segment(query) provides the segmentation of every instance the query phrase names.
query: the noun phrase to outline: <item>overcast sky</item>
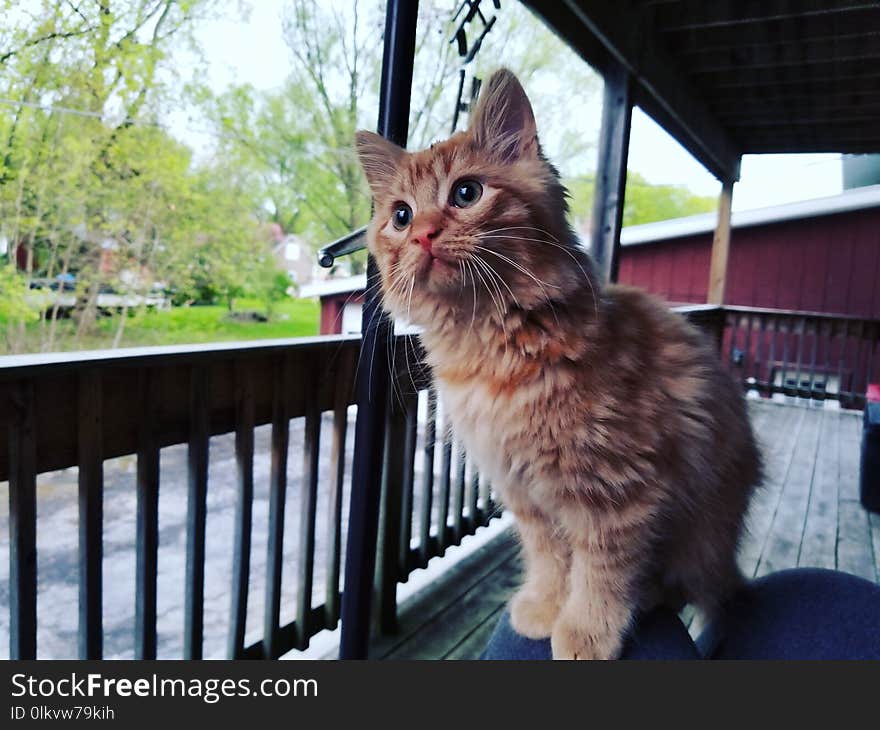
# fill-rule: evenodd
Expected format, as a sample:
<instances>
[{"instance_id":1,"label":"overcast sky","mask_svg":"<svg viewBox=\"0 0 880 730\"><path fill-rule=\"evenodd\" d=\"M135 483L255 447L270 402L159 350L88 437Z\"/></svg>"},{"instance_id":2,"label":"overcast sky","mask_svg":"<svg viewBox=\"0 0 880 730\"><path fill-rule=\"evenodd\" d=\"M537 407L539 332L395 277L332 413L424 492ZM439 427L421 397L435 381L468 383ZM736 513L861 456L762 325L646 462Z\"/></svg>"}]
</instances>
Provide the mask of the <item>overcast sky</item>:
<instances>
[{"instance_id":1,"label":"overcast sky","mask_svg":"<svg viewBox=\"0 0 880 730\"><path fill-rule=\"evenodd\" d=\"M204 25L199 34L209 65L208 74L211 85L218 91L233 82L249 83L260 89L276 88L283 80L292 61L282 39L280 16L285 0L259 0L254 2L248 20L219 20ZM754 155L743 158L741 179L734 191L733 209L746 209L835 194L842 190L840 159L837 154L810 154L806 155ZM633 120L629 166L654 184L681 184L702 195L717 195L721 185L710 174L647 116L636 110Z\"/></svg>"}]
</instances>

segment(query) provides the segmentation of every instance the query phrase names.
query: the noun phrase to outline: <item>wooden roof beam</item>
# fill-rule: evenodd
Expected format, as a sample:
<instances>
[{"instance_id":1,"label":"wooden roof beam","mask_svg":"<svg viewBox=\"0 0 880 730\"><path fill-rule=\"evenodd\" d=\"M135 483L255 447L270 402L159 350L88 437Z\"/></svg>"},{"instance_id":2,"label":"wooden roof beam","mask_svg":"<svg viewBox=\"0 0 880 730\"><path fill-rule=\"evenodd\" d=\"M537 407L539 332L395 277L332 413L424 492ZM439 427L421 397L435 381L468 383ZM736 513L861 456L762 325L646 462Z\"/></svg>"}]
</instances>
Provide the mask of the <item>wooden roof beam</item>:
<instances>
[{"instance_id":1,"label":"wooden roof beam","mask_svg":"<svg viewBox=\"0 0 880 730\"><path fill-rule=\"evenodd\" d=\"M880 33L855 37L830 39L817 41L805 41L800 44L788 44L773 46L744 45L740 47L721 51L713 50L690 54L683 59L687 67L697 69L703 72L771 68L794 66L800 67L833 64L848 60L875 60L880 57Z\"/></svg>"},{"instance_id":2,"label":"wooden roof beam","mask_svg":"<svg viewBox=\"0 0 880 730\"><path fill-rule=\"evenodd\" d=\"M787 138L784 144L780 141L760 141L750 142L748 154L781 154L804 153L817 154L821 153L836 154L876 154L880 146L880 138L871 141L858 139L851 141L835 137L831 143L808 142L793 142Z\"/></svg>"},{"instance_id":3,"label":"wooden roof beam","mask_svg":"<svg viewBox=\"0 0 880 730\"><path fill-rule=\"evenodd\" d=\"M867 122L850 122L840 124L817 126L806 126L795 128L758 126L747 128L751 150L751 142L758 143L764 140L784 139L788 138L794 142L806 140L837 139L855 141L868 141L880 139L880 131L875 123Z\"/></svg>"},{"instance_id":4,"label":"wooden roof beam","mask_svg":"<svg viewBox=\"0 0 880 730\"><path fill-rule=\"evenodd\" d=\"M779 82L770 79L748 88L748 97L744 98L742 86L729 86L712 89L713 104L723 106L739 104L743 106L750 104L760 105L763 100L770 104L785 104L788 100L821 98L823 101L832 97L855 95L860 97L875 94L880 85L880 74L869 74L864 76L846 78L846 84L842 86L839 79L827 78L820 81L813 79L800 79L796 81Z\"/></svg>"},{"instance_id":5,"label":"wooden roof beam","mask_svg":"<svg viewBox=\"0 0 880 730\"><path fill-rule=\"evenodd\" d=\"M829 135L819 135L809 138L803 138L791 135L757 136L750 138L746 154L877 154L880 149L880 137L867 137L857 133L852 135L842 134L840 130L836 130L833 136Z\"/></svg>"},{"instance_id":6,"label":"wooden roof beam","mask_svg":"<svg viewBox=\"0 0 880 730\"><path fill-rule=\"evenodd\" d=\"M800 113L813 111L834 110L844 107L860 109L880 104L880 88L872 89L864 89L844 90L820 95L818 99L814 93L769 93L765 95L743 99L741 94L733 95L713 100L712 107L716 114L723 118L760 112L764 115L776 112L783 113Z\"/></svg>"},{"instance_id":7,"label":"wooden roof beam","mask_svg":"<svg viewBox=\"0 0 880 730\"><path fill-rule=\"evenodd\" d=\"M766 0L744 3L740 0L721 0L689 2L684 1L671 5L657 7L656 19L658 26L667 31L680 31L692 29L704 30L715 27L737 27L739 32L743 31L744 26L776 20L790 21L794 19L815 18L826 21L837 14L856 13L862 10L876 9L876 2L872 0L851 0L847 2L839 0Z\"/></svg>"},{"instance_id":8,"label":"wooden roof beam","mask_svg":"<svg viewBox=\"0 0 880 730\"><path fill-rule=\"evenodd\" d=\"M708 284L707 303L721 306L724 302L730 248L733 182L724 182L719 198L718 216L711 249L709 280Z\"/></svg>"},{"instance_id":9,"label":"wooden roof beam","mask_svg":"<svg viewBox=\"0 0 880 730\"><path fill-rule=\"evenodd\" d=\"M843 47L838 54L805 56L799 60L791 57L774 59L766 58L742 58L738 60L733 57L713 63L709 62L704 65L695 61L692 67L694 76L717 73L721 74L730 73L734 74L751 73L789 69L794 69L802 75L809 70L812 75L812 69L819 68L823 72L825 67L838 68L844 64L873 65L873 62L880 60L880 42L869 45L863 52L853 49L847 52Z\"/></svg>"},{"instance_id":10,"label":"wooden roof beam","mask_svg":"<svg viewBox=\"0 0 880 730\"><path fill-rule=\"evenodd\" d=\"M832 66L830 70L815 74L808 74L800 67L777 67L772 74L765 70L747 68L740 71L693 71L692 76L700 86L704 85L715 95L718 89L731 88L745 88L750 95L756 88L780 85L802 86L807 91L814 89L817 84L827 82L836 86L837 90L844 90L848 88L845 82L872 79L880 81L880 74L877 69L861 60L847 60L839 62L837 66Z\"/></svg>"},{"instance_id":11,"label":"wooden roof beam","mask_svg":"<svg viewBox=\"0 0 880 730\"><path fill-rule=\"evenodd\" d=\"M527 4L575 49L588 62L604 74L614 62L624 67L633 77L633 101L662 126L719 180L735 180L739 178L740 150L699 96L676 69L666 51L653 43L653 33L642 24L648 16L640 12L633 0L589 0L567 0L552 3L524 0Z\"/></svg>"},{"instance_id":12,"label":"wooden roof beam","mask_svg":"<svg viewBox=\"0 0 880 730\"><path fill-rule=\"evenodd\" d=\"M748 130L751 135L755 130L798 127L821 128L832 130L836 127L842 127L866 125L873 129L878 127L878 110L868 111L857 110L855 114L848 108L838 108L835 113L826 112L823 116L805 112L801 115L797 114L769 118L764 114L757 120L746 117L728 119L728 126L733 130Z\"/></svg>"},{"instance_id":13,"label":"wooden roof beam","mask_svg":"<svg viewBox=\"0 0 880 730\"><path fill-rule=\"evenodd\" d=\"M749 52L753 50L786 49L790 47L799 48L805 44L824 43L833 43L837 41L859 41L880 36L880 13L873 11L857 17L846 16L848 23L834 22L805 22L810 19L794 22L770 21L765 25L749 29L756 32L747 39L733 31L718 33L708 30L704 31L668 32L663 28L657 29L666 44L671 48L675 48L682 58L734 51Z\"/></svg>"},{"instance_id":14,"label":"wooden roof beam","mask_svg":"<svg viewBox=\"0 0 880 730\"><path fill-rule=\"evenodd\" d=\"M822 41L880 35L880 9L875 7L848 13L826 16L813 16L791 20L770 20L760 25L752 24L744 28L715 27L685 30L671 30L658 25L658 31L669 48L676 48L683 55L699 54L704 52L756 47L775 47Z\"/></svg>"}]
</instances>

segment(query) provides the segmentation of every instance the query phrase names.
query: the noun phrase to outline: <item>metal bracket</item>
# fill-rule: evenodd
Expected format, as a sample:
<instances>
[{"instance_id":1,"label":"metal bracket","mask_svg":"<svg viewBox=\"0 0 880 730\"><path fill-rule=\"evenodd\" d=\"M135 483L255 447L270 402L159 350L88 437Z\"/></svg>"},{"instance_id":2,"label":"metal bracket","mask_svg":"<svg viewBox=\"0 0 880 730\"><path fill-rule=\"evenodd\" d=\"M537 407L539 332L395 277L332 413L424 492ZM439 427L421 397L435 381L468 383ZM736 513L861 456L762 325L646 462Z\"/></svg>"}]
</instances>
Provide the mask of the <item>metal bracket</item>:
<instances>
[{"instance_id":1,"label":"metal bracket","mask_svg":"<svg viewBox=\"0 0 880 730\"><path fill-rule=\"evenodd\" d=\"M364 249L366 246L366 226L363 226L319 249L318 254L318 261L320 266L324 268L331 268L334 264L336 258Z\"/></svg>"}]
</instances>

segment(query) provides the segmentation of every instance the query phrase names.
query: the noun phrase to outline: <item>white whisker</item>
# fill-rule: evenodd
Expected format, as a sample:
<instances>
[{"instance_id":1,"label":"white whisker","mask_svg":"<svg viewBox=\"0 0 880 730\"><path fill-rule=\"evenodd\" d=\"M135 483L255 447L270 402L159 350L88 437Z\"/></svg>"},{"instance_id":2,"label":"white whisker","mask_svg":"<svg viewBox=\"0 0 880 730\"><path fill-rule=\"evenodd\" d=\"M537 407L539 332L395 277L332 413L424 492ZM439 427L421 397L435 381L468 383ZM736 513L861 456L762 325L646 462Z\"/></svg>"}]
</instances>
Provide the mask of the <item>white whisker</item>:
<instances>
[{"instance_id":1,"label":"white whisker","mask_svg":"<svg viewBox=\"0 0 880 730\"><path fill-rule=\"evenodd\" d=\"M544 299L553 316L558 326L559 321L554 305L553 307L552 299L548 293L546 287L548 286L556 289L560 289L560 287L538 279L534 274L524 267L503 254L488 248L480 246L475 246L476 249L492 254L504 261L533 280L541 289L544 295Z\"/></svg>"},{"instance_id":2,"label":"white whisker","mask_svg":"<svg viewBox=\"0 0 880 730\"><path fill-rule=\"evenodd\" d=\"M413 388L413 392L417 393L418 389L413 378L410 363L410 359L408 355L409 350L406 347L409 337L408 333L405 337L404 341L406 356L407 371ZM412 298L415 280L415 275L413 274L410 284L407 308L407 323L409 326L411 319L411 312ZM417 353L413 346L413 358L414 360Z\"/></svg>"},{"instance_id":3,"label":"white whisker","mask_svg":"<svg viewBox=\"0 0 880 730\"><path fill-rule=\"evenodd\" d=\"M356 382L363 358L364 354L364 347L366 335L372 328L378 318L380 323L383 318L388 316L381 303L378 303L370 318L365 329L362 333L362 345L358 355L355 371L355 382ZM405 275L401 272L395 272L392 266L392 283L385 294L393 293L399 283L401 278L405 279ZM369 383L371 386L372 374L372 366L375 355L375 341L370 356L370 372ZM392 337L393 335L393 324L392 326Z\"/></svg>"},{"instance_id":4,"label":"white whisker","mask_svg":"<svg viewBox=\"0 0 880 730\"><path fill-rule=\"evenodd\" d=\"M548 287L559 289L562 287L546 282L536 277L532 272L528 271L525 267L506 256L498 252L488 248L479 246L474 246L479 250L492 254L501 259L519 271L532 279L537 284L543 288Z\"/></svg>"},{"instance_id":5,"label":"white whisker","mask_svg":"<svg viewBox=\"0 0 880 730\"><path fill-rule=\"evenodd\" d=\"M547 231L538 227L528 226L510 226L506 227L498 228L483 232L486 234L492 234L507 231L521 230L526 231L534 231L539 232L559 243L559 239L554 236Z\"/></svg>"},{"instance_id":6,"label":"white whisker","mask_svg":"<svg viewBox=\"0 0 880 730\"><path fill-rule=\"evenodd\" d=\"M480 279L483 285L490 297L498 313L499 319L499 323L504 333L505 353L507 350L508 343L507 340L507 333L504 313L501 300L496 300L496 295L489 286L485 278L480 271L478 267L475 265L471 269ZM471 263L476 264L479 260L472 256Z\"/></svg>"},{"instance_id":7,"label":"white whisker","mask_svg":"<svg viewBox=\"0 0 880 730\"><path fill-rule=\"evenodd\" d=\"M593 283L591 278L571 250L567 247L555 242L544 239L509 235L499 235L481 234L480 238L489 239L513 240L540 243L554 247L562 251L573 260L580 270L591 291L595 314L598 315L598 301Z\"/></svg>"},{"instance_id":8,"label":"white whisker","mask_svg":"<svg viewBox=\"0 0 880 730\"><path fill-rule=\"evenodd\" d=\"M515 305L520 308L520 304L511 288L496 269L489 264L486 260L478 256L474 255L474 259L481 265L483 266L489 276L494 279L496 278L508 291ZM500 296L502 291L495 285Z\"/></svg>"},{"instance_id":9,"label":"white whisker","mask_svg":"<svg viewBox=\"0 0 880 730\"><path fill-rule=\"evenodd\" d=\"M471 273L472 286L473 304L472 316L470 324L468 331L468 335L472 332L475 321L477 305L477 289L475 279L472 272ZM462 262L468 265L468 270L470 270L470 263L466 261Z\"/></svg>"}]
</instances>

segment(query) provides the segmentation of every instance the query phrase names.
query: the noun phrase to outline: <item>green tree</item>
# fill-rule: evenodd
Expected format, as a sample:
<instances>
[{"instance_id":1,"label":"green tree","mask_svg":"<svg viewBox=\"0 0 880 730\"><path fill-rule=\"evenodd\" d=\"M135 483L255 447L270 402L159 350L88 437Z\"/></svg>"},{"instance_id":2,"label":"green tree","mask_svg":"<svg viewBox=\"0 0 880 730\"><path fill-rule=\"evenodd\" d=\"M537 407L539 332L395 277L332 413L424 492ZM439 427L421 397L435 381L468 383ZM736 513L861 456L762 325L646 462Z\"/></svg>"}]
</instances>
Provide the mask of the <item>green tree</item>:
<instances>
[{"instance_id":1,"label":"green tree","mask_svg":"<svg viewBox=\"0 0 880 730\"><path fill-rule=\"evenodd\" d=\"M649 183L640 173L630 170L627 174L623 218L623 225L627 226L672 219L712 211L716 208L717 202L714 197L696 195L683 185L656 185ZM565 182L570 194L570 205L572 218L578 228L584 228L589 222L592 212L595 178L591 175L568 178Z\"/></svg>"},{"instance_id":2,"label":"green tree","mask_svg":"<svg viewBox=\"0 0 880 730\"><path fill-rule=\"evenodd\" d=\"M173 230L173 237L167 242L171 251L166 263L172 287L186 294L189 301L197 301L206 290L210 290L232 311L235 301L252 287L255 263L267 245L264 235L252 212L254 204L248 193L247 180L233 165L219 164L201 169L193 179L185 196L181 198L179 212L183 224Z\"/></svg>"},{"instance_id":3,"label":"green tree","mask_svg":"<svg viewBox=\"0 0 880 730\"><path fill-rule=\"evenodd\" d=\"M239 176L195 165L189 150L171 138L160 126L177 79L172 55L192 43L192 29L215 6L214 0L100 0L90 3L43 0L27 9L5 1L0 31L0 235L10 241L11 260L26 260L26 278L77 275L78 337L90 330L96 319L100 291L110 289L125 295L123 313L158 281L176 290L189 288L199 247L211 246L211 265L228 276L217 284L230 300L242 276L258 224L253 215L254 203ZM42 348L54 349L59 308L57 301L42 312ZM121 316L114 343L121 343L126 317ZM19 347L21 338L16 338L10 348Z\"/></svg>"},{"instance_id":4,"label":"green tree","mask_svg":"<svg viewBox=\"0 0 880 730\"><path fill-rule=\"evenodd\" d=\"M314 0L291 0L284 13L284 37L294 62L287 81L276 91L263 92L241 85L216 96L204 87L200 91L201 106L219 136L218 155L235 161L246 172L259 200L256 216L280 224L286 232L301 233L316 247L366 224L370 214L370 196L352 147L355 129L375 127L381 59L384 3L380 1L319 3ZM509 65L536 90L536 109L555 109L572 101L572 92L550 81L561 67L570 68L575 96L587 98L599 88L596 75L527 11L517 4L505 4L473 67L483 78L501 63ZM450 41L452 10L447 2L429 1L420 4L410 123L410 148L417 149L449 134L458 82L459 57ZM553 152L565 160L565 167L575 168L591 146L576 120L565 118L559 146ZM355 272L362 268L363 256L353 258Z\"/></svg>"},{"instance_id":5,"label":"green tree","mask_svg":"<svg viewBox=\"0 0 880 730\"><path fill-rule=\"evenodd\" d=\"M8 350L13 352L19 350L19 341L22 335L22 329L26 323L38 317L37 310L33 302L29 301L28 280L16 271L13 265L0 263L0 326L3 330Z\"/></svg>"},{"instance_id":6,"label":"green tree","mask_svg":"<svg viewBox=\"0 0 880 730\"><path fill-rule=\"evenodd\" d=\"M275 315L277 305L288 297L288 292L292 284L286 273L279 269L271 255L263 257L256 269L254 280L256 288L255 293L264 305L267 318L272 319Z\"/></svg>"},{"instance_id":7,"label":"green tree","mask_svg":"<svg viewBox=\"0 0 880 730\"><path fill-rule=\"evenodd\" d=\"M342 235L364 224L369 219L370 199L351 145L354 133L364 118L364 109L375 109L374 93L381 53L381 10L380 3L353 3L344 14L338 4L329 5L309 0L294 0L285 10L283 25L285 39L294 61L289 78L278 92L259 92L248 86L235 87L216 97L206 88L199 89L203 107L220 137L218 155L237 162L259 194L258 217L278 223L285 232L305 232L316 245ZM361 257L354 260L356 269L363 263Z\"/></svg>"}]
</instances>

